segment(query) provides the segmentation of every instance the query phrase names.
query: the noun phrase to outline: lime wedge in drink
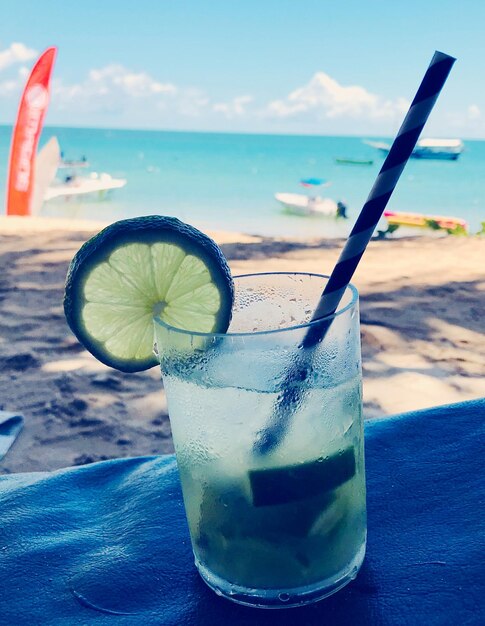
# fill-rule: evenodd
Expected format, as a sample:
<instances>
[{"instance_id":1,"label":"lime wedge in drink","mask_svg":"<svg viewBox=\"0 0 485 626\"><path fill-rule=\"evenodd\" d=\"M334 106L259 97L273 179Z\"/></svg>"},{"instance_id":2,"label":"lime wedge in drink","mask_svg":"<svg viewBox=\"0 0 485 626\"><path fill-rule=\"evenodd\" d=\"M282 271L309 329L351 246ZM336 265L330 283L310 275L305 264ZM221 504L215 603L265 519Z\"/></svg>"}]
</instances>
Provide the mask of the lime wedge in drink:
<instances>
[{"instance_id":1,"label":"lime wedge in drink","mask_svg":"<svg viewBox=\"0 0 485 626\"><path fill-rule=\"evenodd\" d=\"M254 507L277 505L301 500L331 491L348 481L355 475L356 467L354 449L350 447L327 458L322 458L298 464L285 466L250 470L249 476Z\"/></svg>"},{"instance_id":2,"label":"lime wedge in drink","mask_svg":"<svg viewBox=\"0 0 485 626\"><path fill-rule=\"evenodd\" d=\"M234 293L233 283L227 262L217 244L205 234L173 217L159 216L144 216L113 223L85 243L76 254L70 264L65 287L64 308L68 324L81 343L98 359L107 365L125 372L133 372L148 369L158 363L154 354L153 317L158 316L169 325L194 332L226 332L230 322Z\"/></svg>"}]
</instances>

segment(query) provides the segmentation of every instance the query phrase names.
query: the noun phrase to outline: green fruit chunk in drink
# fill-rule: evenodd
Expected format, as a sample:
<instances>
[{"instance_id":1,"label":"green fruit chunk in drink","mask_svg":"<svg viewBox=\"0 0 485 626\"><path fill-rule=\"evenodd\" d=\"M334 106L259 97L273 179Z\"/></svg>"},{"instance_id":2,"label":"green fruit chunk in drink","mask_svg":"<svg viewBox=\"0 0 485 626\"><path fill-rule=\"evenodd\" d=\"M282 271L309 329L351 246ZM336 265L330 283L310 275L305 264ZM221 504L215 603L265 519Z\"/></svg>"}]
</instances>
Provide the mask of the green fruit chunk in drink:
<instances>
[{"instance_id":1,"label":"green fruit chunk in drink","mask_svg":"<svg viewBox=\"0 0 485 626\"><path fill-rule=\"evenodd\" d=\"M354 476L356 468L354 449L350 447L327 458L323 458L299 464L261 469L250 470L249 474L253 503L255 507L275 505L301 500L334 490Z\"/></svg>"}]
</instances>

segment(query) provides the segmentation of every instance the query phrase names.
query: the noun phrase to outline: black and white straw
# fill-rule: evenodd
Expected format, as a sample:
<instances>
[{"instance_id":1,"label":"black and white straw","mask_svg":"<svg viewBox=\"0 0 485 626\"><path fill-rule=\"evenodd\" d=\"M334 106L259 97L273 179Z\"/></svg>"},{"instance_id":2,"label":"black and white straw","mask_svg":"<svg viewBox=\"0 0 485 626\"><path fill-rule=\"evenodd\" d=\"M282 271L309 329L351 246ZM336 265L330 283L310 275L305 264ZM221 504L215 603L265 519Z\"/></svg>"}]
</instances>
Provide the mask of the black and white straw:
<instances>
[{"instance_id":1,"label":"black and white straw","mask_svg":"<svg viewBox=\"0 0 485 626\"><path fill-rule=\"evenodd\" d=\"M414 99L393 143L367 199L344 247L314 313L312 320L317 320L334 314L394 190L401 174L413 150L432 109L455 61L454 58L441 52L436 51Z\"/></svg>"}]
</instances>

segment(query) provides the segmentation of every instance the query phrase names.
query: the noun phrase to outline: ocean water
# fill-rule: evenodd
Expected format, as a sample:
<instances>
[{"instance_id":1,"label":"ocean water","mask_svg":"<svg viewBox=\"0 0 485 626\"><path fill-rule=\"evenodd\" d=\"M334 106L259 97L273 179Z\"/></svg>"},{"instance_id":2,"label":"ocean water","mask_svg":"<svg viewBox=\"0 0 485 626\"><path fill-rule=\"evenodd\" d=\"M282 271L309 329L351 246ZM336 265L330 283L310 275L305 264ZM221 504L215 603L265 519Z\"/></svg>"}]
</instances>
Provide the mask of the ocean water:
<instances>
[{"instance_id":1,"label":"ocean water","mask_svg":"<svg viewBox=\"0 0 485 626\"><path fill-rule=\"evenodd\" d=\"M127 185L102 202L72 200L45 203L42 214L71 218L114 220L151 213L173 215L204 229L222 229L262 235L304 237L346 236L373 184L383 160L379 152L363 142L376 137L299 136L202 133L60 128L44 128L39 147L53 135L57 137L66 160L87 157L91 170L127 179ZM391 210L462 217L468 221L471 232L476 232L485 218L485 141L465 141L465 151L457 161L410 160L387 207ZM319 177L331 182L321 193L337 201L342 199L347 205L350 219L346 221L325 218L286 215L274 197L275 192L306 193L299 180L308 177ZM0 125L0 195L4 197L11 128ZM338 157L374 160L372 165L346 165L335 162Z\"/></svg>"}]
</instances>

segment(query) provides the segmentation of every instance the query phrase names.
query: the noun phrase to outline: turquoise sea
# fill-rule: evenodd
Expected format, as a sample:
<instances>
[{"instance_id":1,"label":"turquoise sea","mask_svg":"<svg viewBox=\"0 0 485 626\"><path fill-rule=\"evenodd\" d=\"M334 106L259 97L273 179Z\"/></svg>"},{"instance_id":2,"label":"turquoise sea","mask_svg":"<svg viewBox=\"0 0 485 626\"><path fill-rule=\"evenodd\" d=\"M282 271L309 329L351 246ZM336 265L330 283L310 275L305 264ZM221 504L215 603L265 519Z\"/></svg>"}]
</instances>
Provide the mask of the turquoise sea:
<instances>
[{"instance_id":1,"label":"turquoise sea","mask_svg":"<svg viewBox=\"0 0 485 626\"><path fill-rule=\"evenodd\" d=\"M174 215L204 229L220 229L275 236L345 236L369 193L383 160L377 150L365 144L363 140L384 139L371 137L295 136L56 128L44 128L40 143L40 148L53 134L57 137L66 159L87 158L92 170L128 179L127 185L104 201L76 201L48 203L43 208L43 214L75 218L113 220L144 214L156 213ZM468 221L471 232L476 232L485 218L485 141L465 141L465 151L457 161L432 161L410 160L387 208L393 210L462 217ZM332 183L321 192L335 200L345 201L350 219L345 222L333 219L284 215L274 196L275 192L305 193L298 181L308 177L321 177ZM0 195L4 197L11 128L0 125ZM342 158L373 159L373 165L346 165L337 163L335 159Z\"/></svg>"}]
</instances>

